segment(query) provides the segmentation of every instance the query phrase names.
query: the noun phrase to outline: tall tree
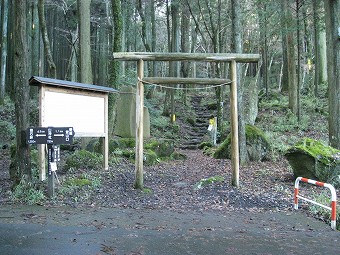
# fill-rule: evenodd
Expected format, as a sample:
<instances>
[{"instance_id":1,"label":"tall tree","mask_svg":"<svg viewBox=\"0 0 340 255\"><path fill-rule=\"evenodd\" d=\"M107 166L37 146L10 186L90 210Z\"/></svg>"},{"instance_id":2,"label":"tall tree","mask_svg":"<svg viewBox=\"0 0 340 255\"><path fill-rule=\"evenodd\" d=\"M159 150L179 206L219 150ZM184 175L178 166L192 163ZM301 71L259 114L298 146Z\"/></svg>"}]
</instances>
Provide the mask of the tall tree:
<instances>
[{"instance_id":1,"label":"tall tree","mask_svg":"<svg viewBox=\"0 0 340 255\"><path fill-rule=\"evenodd\" d=\"M10 174L12 179L19 181L21 177L25 176L29 180L31 177L30 154L28 145L26 144L25 131L29 126L29 92L27 67L29 50L27 46L27 30L26 19L27 5L26 1L16 0L14 2L16 12L15 12L13 36L14 42L14 67L15 73L14 77L15 91L15 105L16 127L16 156L15 167L10 169Z\"/></svg>"},{"instance_id":2,"label":"tall tree","mask_svg":"<svg viewBox=\"0 0 340 255\"><path fill-rule=\"evenodd\" d=\"M171 52L178 52L179 50L179 28L178 24L179 10L179 5L180 3L176 0L171 0L171 37L170 44ZM174 100L175 94L175 90L171 88L170 92L171 100L171 111L170 118L172 122L176 119L174 117L175 113L175 98ZM169 65L169 75L172 77L178 77L178 62L172 61Z\"/></svg>"},{"instance_id":3,"label":"tall tree","mask_svg":"<svg viewBox=\"0 0 340 255\"><path fill-rule=\"evenodd\" d=\"M141 35L142 41L146 51L149 52L151 51L151 47L148 39L147 32L147 27L145 15L143 10L142 1L143 0L136 0L136 8L140 17L141 21Z\"/></svg>"},{"instance_id":4,"label":"tall tree","mask_svg":"<svg viewBox=\"0 0 340 255\"><path fill-rule=\"evenodd\" d=\"M262 56L262 64L261 69L262 67L263 81L263 85L265 89L267 98L269 92L268 83L269 85L268 80L269 76L268 71L268 24L267 14L268 16L267 7L268 1L259 1L258 4L259 25L260 27L260 43L261 41L260 48L260 52Z\"/></svg>"},{"instance_id":5,"label":"tall tree","mask_svg":"<svg viewBox=\"0 0 340 255\"><path fill-rule=\"evenodd\" d=\"M283 11L286 15L286 38L285 38L287 46L287 56L288 78L288 85L289 103L289 107L291 111L295 114L297 114L298 109L297 98L298 100L297 92L297 88L295 56L295 47L296 43L294 40L294 26L293 21L294 21L292 13L292 9L290 6L290 0L284 0L283 5Z\"/></svg>"},{"instance_id":6,"label":"tall tree","mask_svg":"<svg viewBox=\"0 0 340 255\"><path fill-rule=\"evenodd\" d=\"M326 13L325 17L326 21L327 47L328 76L328 84L329 92L328 96L329 100L329 137L330 145L340 150L340 72L339 68L340 64L340 40L339 42L340 34L339 28L340 26L340 0L325 0L325 9Z\"/></svg>"},{"instance_id":7,"label":"tall tree","mask_svg":"<svg viewBox=\"0 0 340 255\"><path fill-rule=\"evenodd\" d=\"M181 52L185 52L186 53L190 52L190 32L189 34L190 28L190 13L188 8L185 4L182 8L181 15ZM187 61L183 61L182 60L180 69L181 71L181 76L184 77L188 77L189 75L189 64ZM183 103L186 104L187 102L187 90L185 89L183 93L182 95ZM184 89L187 86L185 85L184 85Z\"/></svg>"},{"instance_id":8,"label":"tall tree","mask_svg":"<svg viewBox=\"0 0 340 255\"><path fill-rule=\"evenodd\" d=\"M123 23L123 19L121 9L121 0L111 0L112 6L112 10L114 30L113 43L113 47L112 52L120 52L122 49L122 41ZM120 67L120 62L112 60L110 64L111 69L110 72L110 85L114 88L118 89L118 79L120 72L121 68ZM109 121L109 133L111 134L113 131L114 119L114 115L115 95L111 94L109 96L109 104L108 108L109 114L108 113Z\"/></svg>"},{"instance_id":9,"label":"tall tree","mask_svg":"<svg viewBox=\"0 0 340 255\"><path fill-rule=\"evenodd\" d=\"M53 59L51 49L50 42L48 37L46 24L45 15L45 6L44 8L45 1L43 0L39 0L38 3L39 22L43 41L44 45L45 53L48 65L48 76L54 78L56 78L57 74L56 73L56 66Z\"/></svg>"},{"instance_id":10,"label":"tall tree","mask_svg":"<svg viewBox=\"0 0 340 255\"><path fill-rule=\"evenodd\" d=\"M323 2L318 0L313 0L313 13L314 37L315 61L315 68L314 91L314 95L317 96L318 92L319 85L325 83L327 80L327 64L326 41L326 34L324 26L324 16L322 10Z\"/></svg>"},{"instance_id":11,"label":"tall tree","mask_svg":"<svg viewBox=\"0 0 340 255\"><path fill-rule=\"evenodd\" d=\"M300 109L301 111L300 100L300 95L301 81L300 77L301 71L301 42L300 37L301 39L300 26L300 10L302 7L302 2L301 4L300 0L296 0L296 10L295 8L296 14L296 23L297 21L296 27L297 29L296 33L297 41L297 65L296 69L297 69L296 89L296 114L299 122L300 122L301 116Z\"/></svg>"},{"instance_id":12,"label":"tall tree","mask_svg":"<svg viewBox=\"0 0 340 255\"><path fill-rule=\"evenodd\" d=\"M1 55L1 65L0 70L1 68L1 73L0 78L1 76L0 83L0 105L4 102L5 94L6 69L7 67L7 38L8 10L8 0L4 0L2 1L1 10L1 20L2 28Z\"/></svg>"},{"instance_id":13,"label":"tall tree","mask_svg":"<svg viewBox=\"0 0 340 255\"><path fill-rule=\"evenodd\" d=\"M289 82L288 75L288 59L287 55L288 51L287 40L287 29L286 4L284 0L280 1L281 12L280 19L281 33L282 59L282 73L281 84L282 82L281 89L283 91L288 91Z\"/></svg>"},{"instance_id":14,"label":"tall tree","mask_svg":"<svg viewBox=\"0 0 340 255\"><path fill-rule=\"evenodd\" d=\"M245 125L245 120L243 114L243 93L242 80L241 82L242 76L242 68L241 64L237 64L237 90L238 98L237 96L238 104L238 108L239 140L239 148L240 164L246 164L249 160L247 152L246 144ZM241 2L237 0L231 0L232 20L232 35L233 39L232 46L232 51L236 53L242 53L243 51L242 30L243 32L242 25L242 13Z\"/></svg>"},{"instance_id":15,"label":"tall tree","mask_svg":"<svg viewBox=\"0 0 340 255\"><path fill-rule=\"evenodd\" d=\"M39 61L40 41L39 24L38 5L38 0L33 0L31 4L32 6L32 23L31 30L32 36L31 34L32 40L32 44L31 42L32 48L32 57L31 61L32 69L32 75L39 75Z\"/></svg>"},{"instance_id":16,"label":"tall tree","mask_svg":"<svg viewBox=\"0 0 340 255\"><path fill-rule=\"evenodd\" d=\"M79 62L80 68L80 81L83 83L87 83L91 84L93 80L92 73L91 49L90 38L91 38L90 27L90 21L91 19L90 14L90 10L91 0L77 0L78 13L79 33L79 54L80 64Z\"/></svg>"}]
</instances>

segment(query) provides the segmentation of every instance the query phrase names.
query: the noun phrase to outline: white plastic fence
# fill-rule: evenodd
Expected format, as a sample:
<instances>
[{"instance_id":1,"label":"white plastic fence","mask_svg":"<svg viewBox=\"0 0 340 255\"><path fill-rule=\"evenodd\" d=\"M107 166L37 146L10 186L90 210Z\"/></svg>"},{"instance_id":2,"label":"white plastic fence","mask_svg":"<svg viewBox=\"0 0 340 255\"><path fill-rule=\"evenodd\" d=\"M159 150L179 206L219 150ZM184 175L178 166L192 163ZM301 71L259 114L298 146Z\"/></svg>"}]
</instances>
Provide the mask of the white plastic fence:
<instances>
[{"instance_id":1,"label":"white plastic fence","mask_svg":"<svg viewBox=\"0 0 340 255\"><path fill-rule=\"evenodd\" d=\"M334 187L330 184L321 182L306 178L302 177L298 177L295 181L294 200L294 209L298 209L298 198L317 205L329 210L331 210L331 228L336 231L336 192ZM301 181L307 183L309 183L317 186L329 188L331 192L331 207L324 205L310 199L303 197L298 194L299 192L299 182Z\"/></svg>"}]
</instances>

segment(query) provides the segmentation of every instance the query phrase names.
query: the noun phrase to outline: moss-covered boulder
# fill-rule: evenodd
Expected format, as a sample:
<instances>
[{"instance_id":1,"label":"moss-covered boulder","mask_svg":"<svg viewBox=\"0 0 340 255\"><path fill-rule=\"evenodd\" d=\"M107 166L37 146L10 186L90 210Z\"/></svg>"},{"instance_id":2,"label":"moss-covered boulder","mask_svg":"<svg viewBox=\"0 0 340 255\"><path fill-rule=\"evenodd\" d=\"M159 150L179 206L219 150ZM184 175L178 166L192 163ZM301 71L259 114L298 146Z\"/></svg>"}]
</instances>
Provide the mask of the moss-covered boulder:
<instances>
[{"instance_id":1,"label":"moss-covered boulder","mask_svg":"<svg viewBox=\"0 0 340 255\"><path fill-rule=\"evenodd\" d=\"M165 139L161 139L157 140L152 140L145 144L145 149L149 149L154 150L157 155L157 156L162 158L166 157L170 157L171 155L174 151L174 142L173 140Z\"/></svg>"},{"instance_id":2,"label":"moss-covered boulder","mask_svg":"<svg viewBox=\"0 0 340 255\"><path fill-rule=\"evenodd\" d=\"M111 153L115 151L117 149L123 149L134 148L136 143L135 139L133 138L123 138L115 137L109 141L109 152Z\"/></svg>"},{"instance_id":3,"label":"moss-covered boulder","mask_svg":"<svg viewBox=\"0 0 340 255\"><path fill-rule=\"evenodd\" d=\"M153 151L149 149L144 152L144 161L145 165L149 166L153 165L157 163L159 159L156 153Z\"/></svg>"},{"instance_id":4,"label":"moss-covered boulder","mask_svg":"<svg viewBox=\"0 0 340 255\"><path fill-rule=\"evenodd\" d=\"M340 150L327 146L320 142L316 140L308 138L304 138L298 142L293 146L286 151L285 156L288 159L289 163L293 170L295 178L299 176L333 184L333 185L340 188Z\"/></svg>"},{"instance_id":5,"label":"moss-covered boulder","mask_svg":"<svg viewBox=\"0 0 340 255\"><path fill-rule=\"evenodd\" d=\"M263 131L256 127L252 125L246 125L246 137L247 151L250 161L260 161L264 160L268 158L268 154L270 150L270 144L268 140ZM220 159L225 158L231 158L231 134L229 134L222 144L218 147L214 154L213 153L214 158Z\"/></svg>"}]
</instances>

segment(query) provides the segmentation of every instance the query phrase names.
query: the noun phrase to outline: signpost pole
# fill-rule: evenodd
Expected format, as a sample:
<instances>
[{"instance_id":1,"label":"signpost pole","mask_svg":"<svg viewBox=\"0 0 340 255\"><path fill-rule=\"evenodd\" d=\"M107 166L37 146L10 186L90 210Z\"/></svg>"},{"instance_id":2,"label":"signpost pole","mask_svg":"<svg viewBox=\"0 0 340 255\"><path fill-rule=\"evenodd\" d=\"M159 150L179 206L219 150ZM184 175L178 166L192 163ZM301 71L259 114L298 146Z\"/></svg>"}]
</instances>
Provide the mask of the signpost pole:
<instances>
[{"instance_id":1,"label":"signpost pole","mask_svg":"<svg viewBox=\"0 0 340 255\"><path fill-rule=\"evenodd\" d=\"M47 145L48 149L48 196L50 197L54 197L55 195L55 179L54 174L52 170L52 166L51 164L53 161L53 145Z\"/></svg>"},{"instance_id":2,"label":"signpost pole","mask_svg":"<svg viewBox=\"0 0 340 255\"><path fill-rule=\"evenodd\" d=\"M57 165L57 161L60 161L60 149L59 144L72 144L74 135L73 127L31 127L26 130L26 143L28 144L43 145L47 145L48 157L48 197L55 197L55 184Z\"/></svg>"}]
</instances>

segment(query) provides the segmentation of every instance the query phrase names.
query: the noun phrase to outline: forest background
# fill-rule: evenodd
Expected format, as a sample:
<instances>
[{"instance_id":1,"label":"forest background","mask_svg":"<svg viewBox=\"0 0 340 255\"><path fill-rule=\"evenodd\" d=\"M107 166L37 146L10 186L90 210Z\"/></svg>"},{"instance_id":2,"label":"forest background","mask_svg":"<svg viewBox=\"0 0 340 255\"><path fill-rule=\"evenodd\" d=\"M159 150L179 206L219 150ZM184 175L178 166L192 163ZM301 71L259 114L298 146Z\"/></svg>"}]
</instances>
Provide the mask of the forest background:
<instances>
[{"instance_id":1,"label":"forest background","mask_svg":"<svg viewBox=\"0 0 340 255\"><path fill-rule=\"evenodd\" d=\"M315 110L319 111L318 103L326 99L327 109L322 113L328 117L328 138L325 142L340 150L340 76L338 68L340 60L340 48L338 27L340 27L340 1L296 0L273 1L257 0L238 1L234 0L180 0L153 1L149 0L114 0L110 1L72 0L2 0L1 5L1 62L0 103L4 105L14 101L15 111L17 158L17 165L14 179L20 179L22 175L31 176L30 156L21 132L36 122L33 118L37 103L37 89L28 86L28 79L34 75L108 86L118 89L123 85L136 84L135 67L132 63L120 63L113 60L113 52L167 52L216 53L230 52L241 53L260 53L262 58L260 64L246 64L241 66L239 75L241 82L238 90L240 133L240 151L241 161L246 162L245 137L244 124L254 124L258 115L258 105L261 98L269 99L277 96L278 103L285 103L289 111L289 119L300 123L307 117L301 98L308 97L311 104L315 104ZM147 66L147 76L210 77L227 77L229 72L228 66L187 63L171 65L160 63L154 63ZM150 98L157 92L164 93L164 115L172 115L175 101L171 100L177 92L149 87L145 97ZM223 107L228 89L218 87L215 92L218 109L218 119L220 133L228 116L223 115ZM113 130L115 115L115 97L110 96L110 129ZM1 121L2 127L8 125L2 116Z\"/></svg>"}]
</instances>

